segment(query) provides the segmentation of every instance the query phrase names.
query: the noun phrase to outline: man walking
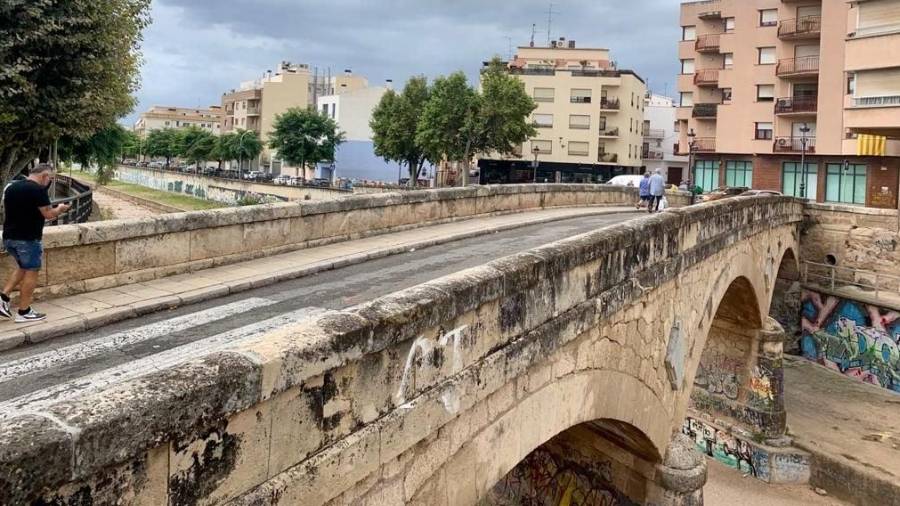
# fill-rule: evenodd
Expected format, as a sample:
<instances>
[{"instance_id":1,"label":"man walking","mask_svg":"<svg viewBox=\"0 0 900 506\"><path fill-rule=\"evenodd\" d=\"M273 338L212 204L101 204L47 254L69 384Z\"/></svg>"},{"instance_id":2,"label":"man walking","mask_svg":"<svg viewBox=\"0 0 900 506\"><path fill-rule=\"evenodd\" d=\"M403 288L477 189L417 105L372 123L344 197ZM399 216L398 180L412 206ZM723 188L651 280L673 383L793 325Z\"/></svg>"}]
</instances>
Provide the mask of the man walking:
<instances>
[{"instance_id":1,"label":"man walking","mask_svg":"<svg viewBox=\"0 0 900 506\"><path fill-rule=\"evenodd\" d=\"M18 309L15 319L16 323L24 323L46 319L45 314L35 312L31 307L34 292L42 264L43 247L41 242L45 219L55 219L69 210L70 206L65 203L53 208L47 191L54 176L54 168L48 164L38 164L29 170L29 174L26 179L9 184L4 193L5 218L3 228L3 244L5 249L16 262L18 267L11 276L0 293L0 315L11 318L10 295L18 286L20 295Z\"/></svg>"},{"instance_id":2,"label":"man walking","mask_svg":"<svg viewBox=\"0 0 900 506\"><path fill-rule=\"evenodd\" d=\"M648 212L652 213L657 211L660 202L664 196L665 182L660 172L660 169L656 169L654 173L650 178L650 190L651 198L648 207Z\"/></svg>"},{"instance_id":3,"label":"man walking","mask_svg":"<svg viewBox=\"0 0 900 506\"><path fill-rule=\"evenodd\" d=\"M639 201L637 205L637 209L639 209L645 204L649 207L651 198L650 187L650 176L649 172L645 172L639 184Z\"/></svg>"}]
</instances>

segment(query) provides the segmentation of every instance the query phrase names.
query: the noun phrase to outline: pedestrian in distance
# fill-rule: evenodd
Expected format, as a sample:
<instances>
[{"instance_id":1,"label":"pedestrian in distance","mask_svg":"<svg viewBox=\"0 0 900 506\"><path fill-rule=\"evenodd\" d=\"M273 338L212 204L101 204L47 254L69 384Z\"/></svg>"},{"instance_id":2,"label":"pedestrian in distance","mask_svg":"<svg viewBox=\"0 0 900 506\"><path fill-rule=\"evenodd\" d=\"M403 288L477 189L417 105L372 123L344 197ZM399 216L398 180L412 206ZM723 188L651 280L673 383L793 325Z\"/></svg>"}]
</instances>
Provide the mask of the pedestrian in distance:
<instances>
[{"instance_id":1,"label":"pedestrian in distance","mask_svg":"<svg viewBox=\"0 0 900 506\"><path fill-rule=\"evenodd\" d=\"M640 180L639 189L639 200L637 204L636 208L639 209L645 205L649 207L651 198L650 187L650 176L649 172L645 172L642 179Z\"/></svg>"},{"instance_id":2,"label":"pedestrian in distance","mask_svg":"<svg viewBox=\"0 0 900 506\"><path fill-rule=\"evenodd\" d=\"M659 169L656 169L651 177L649 182L651 198L648 207L648 212L652 213L657 211L660 202L664 196L665 186L665 181Z\"/></svg>"},{"instance_id":3,"label":"pedestrian in distance","mask_svg":"<svg viewBox=\"0 0 900 506\"><path fill-rule=\"evenodd\" d=\"M34 311L32 307L33 297L42 263L43 248L42 237L45 220L55 219L69 210L70 206L66 204L52 206L48 192L55 171L51 165L43 163L30 168L27 179L14 182L8 185L3 194L5 214L2 237L4 248L17 264L17 268L11 275L0 294L0 315L9 318L13 317L10 294L18 287L19 291L18 311L15 315L15 323L24 323L46 319L46 315Z\"/></svg>"}]
</instances>

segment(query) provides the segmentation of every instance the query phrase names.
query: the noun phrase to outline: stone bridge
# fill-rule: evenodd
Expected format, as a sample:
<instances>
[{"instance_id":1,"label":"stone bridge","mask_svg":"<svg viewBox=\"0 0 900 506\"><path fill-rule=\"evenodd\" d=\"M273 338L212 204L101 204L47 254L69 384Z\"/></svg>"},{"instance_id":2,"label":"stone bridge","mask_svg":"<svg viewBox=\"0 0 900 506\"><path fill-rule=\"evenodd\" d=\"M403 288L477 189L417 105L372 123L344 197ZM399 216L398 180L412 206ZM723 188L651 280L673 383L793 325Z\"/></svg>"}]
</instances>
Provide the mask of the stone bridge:
<instances>
[{"instance_id":1,"label":"stone bridge","mask_svg":"<svg viewBox=\"0 0 900 506\"><path fill-rule=\"evenodd\" d=\"M778 277L794 271L802 203L788 198L734 198L639 219L498 260L343 311L329 312L223 352L34 413L0 422L0 502L7 504L221 504L250 505L383 504L466 505L543 492L562 483L567 495L594 493L594 504L701 504L706 465L680 434L693 393L693 404L748 426L761 439L778 437L785 423L777 369L782 345L766 321ZM537 461L549 472L545 478L522 470ZM576 486L581 479L592 481L592 492Z\"/></svg>"}]
</instances>

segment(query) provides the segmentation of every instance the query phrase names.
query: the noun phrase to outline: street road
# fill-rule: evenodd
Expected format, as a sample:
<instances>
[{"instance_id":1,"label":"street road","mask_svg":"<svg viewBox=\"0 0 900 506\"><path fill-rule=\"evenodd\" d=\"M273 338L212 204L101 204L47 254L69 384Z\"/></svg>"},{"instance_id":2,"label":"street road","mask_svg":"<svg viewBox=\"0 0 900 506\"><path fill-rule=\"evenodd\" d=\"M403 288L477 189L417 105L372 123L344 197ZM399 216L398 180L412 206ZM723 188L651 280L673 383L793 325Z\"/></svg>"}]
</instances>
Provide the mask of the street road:
<instances>
[{"instance_id":1,"label":"street road","mask_svg":"<svg viewBox=\"0 0 900 506\"><path fill-rule=\"evenodd\" d=\"M32 346L0 353L0 417L37 409L59 400L102 389L109 384L130 379L229 347L240 340L254 337L328 309L342 309L464 269L561 239L618 223L641 215L635 212L581 217L530 226L452 242L371 261L163 312L52 340Z\"/></svg>"}]
</instances>

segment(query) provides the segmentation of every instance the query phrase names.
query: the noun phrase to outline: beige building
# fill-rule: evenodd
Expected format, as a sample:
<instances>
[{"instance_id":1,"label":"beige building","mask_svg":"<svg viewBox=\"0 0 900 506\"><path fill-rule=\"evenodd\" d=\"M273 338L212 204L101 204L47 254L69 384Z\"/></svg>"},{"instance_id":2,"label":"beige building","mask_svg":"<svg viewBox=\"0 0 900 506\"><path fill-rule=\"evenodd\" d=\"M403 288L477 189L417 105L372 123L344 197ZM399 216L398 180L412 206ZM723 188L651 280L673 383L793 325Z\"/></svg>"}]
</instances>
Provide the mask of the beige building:
<instances>
[{"instance_id":1,"label":"beige building","mask_svg":"<svg viewBox=\"0 0 900 506\"><path fill-rule=\"evenodd\" d=\"M221 110L220 106L211 106L206 109L160 106L153 106L141 115L134 125L133 130L144 139L150 131L171 128L179 128L194 126L204 129L216 135L220 133Z\"/></svg>"},{"instance_id":2,"label":"beige building","mask_svg":"<svg viewBox=\"0 0 900 506\"><path fill-rule=\"evenodd\" d=\"M516 156L503 158L499 156L478 160L482 183L513 183L530 181L585 182L604 181L617 174L636 173L642 166L642 138L645 83L634 71L617 69L611 61L608 49L577 48L574 41L561 39L546 47L519 47L517 56L508 64L509 71L523 81L527 91L538 105L532 116L539 135L523 145Z\"/></svg>"},{"instance_id":3,"label":"beige building","mask_svg":"<svg viewBox=\"0 0 900 506\"><path fill-rule=\"evenodd\" d=\"M691 145L697 158L692 172L694 181L706 190L722 185L750 186L823 201L892 208L897 206L898 174L900 167L900 0L709 0L682 4L679 91L680 152L687 153Z\"/></svg>"},{"instance_id":4,"label":"beige building","mask_svg":"<svg viewBox=\"0 0 900 506\"><path fill-rule=\"evenodd\" d=\"M317 72L313 72L308 65L282 62L277 67L275 72L269 71L260 79L243 82L238 88L222 95L222 111L221 132L226 133L238 130L251 130L257 133L265 146L277 116L294 107L315 107L317 97L342 93L367 87L368 83L366 79L352 74L349 70L338 76L321 75ZM282 167L276 153L272 153L266 147L258 160L250 161L250 169L260 169L277 174L282 172ZM311 170L306 174L298 174L297 169L284 166L284 173L310 178L314 177Z\"/></svg>"}]
</instances>

